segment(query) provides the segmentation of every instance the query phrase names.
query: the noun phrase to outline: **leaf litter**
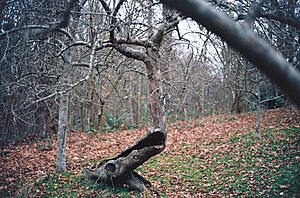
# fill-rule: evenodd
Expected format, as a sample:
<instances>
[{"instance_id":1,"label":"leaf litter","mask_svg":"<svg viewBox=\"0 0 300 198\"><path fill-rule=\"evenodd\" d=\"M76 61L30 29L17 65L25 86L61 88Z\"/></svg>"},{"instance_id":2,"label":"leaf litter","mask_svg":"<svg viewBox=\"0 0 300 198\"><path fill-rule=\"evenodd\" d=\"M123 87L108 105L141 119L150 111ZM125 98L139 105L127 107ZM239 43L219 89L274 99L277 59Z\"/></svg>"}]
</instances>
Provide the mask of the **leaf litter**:
<instances>
[{"instance_id":1,"label":"leaf litter","mask_svg":"<svg viewBox=\"0 0 300 198\"><path fill-rule=\"evenodd\" d=\"M248 113L237 115L217 115L185 121L178 121L168 125L168 134L167 147L163 153L151 159L137 170L149 179L160 193L169 197L195 197L199 196L210 197L253 196L257 197L266 195L273 196L287 196L291 190L292 196L296 196L293 188L299 188L299 170L298 178L292 177L300 162L299 140L300 120L300 111L293 109L276 109L262 112L261 123L262 139L258 141L253 138L253 131L255 131L255 113ZM54 173L55 168L56 140L53 140L54 149L41 151L39 147L43 142L39 141L32 144L13 144L1 149L9 151L9 155L0 155L0 195L14 196L24 184L38 181L44 183L50 176L64 183L69 183L73 181L70 175L61 177ZM144 133L145 129L136 129L105 133L69 133L67 139L67 166L72 175L79 175L82 169L97 161L113 156L133 142ZM85 194L85 188L77 180L68 190L73 193ZM35 188L35 195L40 195L46 192L45 184ZM91 190L89 196L98 195L96 190ZM294 178L296 183L291 183L290 178ZM287 129L293 129L286 132L281 132ZM58 183L54 188L60 187Z\"/></svg>"}]
</instances>

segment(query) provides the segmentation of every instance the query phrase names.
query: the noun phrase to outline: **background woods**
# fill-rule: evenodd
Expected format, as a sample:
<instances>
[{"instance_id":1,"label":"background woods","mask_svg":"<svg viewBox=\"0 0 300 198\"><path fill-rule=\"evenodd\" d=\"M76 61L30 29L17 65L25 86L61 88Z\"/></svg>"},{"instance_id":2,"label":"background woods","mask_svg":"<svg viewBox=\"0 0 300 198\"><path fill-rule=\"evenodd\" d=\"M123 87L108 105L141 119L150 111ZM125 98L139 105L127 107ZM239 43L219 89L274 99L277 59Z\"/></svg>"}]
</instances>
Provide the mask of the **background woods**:
<instances>
[{"instance_id":1,"label":"background woods","mask_svg":"<svg viewBox=\"0 0 300 198\"><path fill-rule=\"evenodd\" d=\"M69 129L76 131L81 131L136 127L149 124L148 88L146 67L132 55L126 54L124 46L129 46L137 52L149 51L152 41L148 39L156 32L165 28L157 55L161 66L167 117L169 119L185 119L213 113L246 111L255 109L258 92L261 106L265 108L275 108L290 104L287 96L281 91L257 69L232 50L216 36L202 26L173 12L167 12L165 8L155 2L123 1L119 2L87 1L62 2L58 1L3 1L1 5L1 71L1 136L2 144L28 135L45 138L55 131L58 119L58 107L63 83L69 96ZM298 20L299 1L276 1L266 2L260 5L254 17L249 15L256 3L239 1L223 2L213 1L212 3L229 14L237 22L243 24L246 19L252 20L251 27L285 57L295 68L299 67L299 25ZM66 68L66 54L69 50L72 63ZM67 14L67 27L58 27ZM70 77L69 81L62 82L64 75Z\"/></svg>"}]
</instances>

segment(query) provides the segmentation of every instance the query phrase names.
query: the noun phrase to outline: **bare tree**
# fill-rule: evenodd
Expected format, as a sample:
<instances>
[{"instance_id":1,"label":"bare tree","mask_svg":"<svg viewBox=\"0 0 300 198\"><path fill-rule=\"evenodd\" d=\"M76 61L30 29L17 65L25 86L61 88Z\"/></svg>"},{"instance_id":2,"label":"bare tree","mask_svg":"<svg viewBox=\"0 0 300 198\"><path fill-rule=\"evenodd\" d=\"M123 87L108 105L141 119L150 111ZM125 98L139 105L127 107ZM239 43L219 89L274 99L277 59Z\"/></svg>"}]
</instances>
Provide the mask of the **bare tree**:
<instances>
[{"instance_id":1,"label":"bare tree","mask_svg":"<svg viewBox=\"0 0 300 198\"><path fill-rule=\"evenodd\" d=\"M152 119L152 125L151 129L132 145L130 146L115 157L104 161L97 165L94 170L85 169L84 171L88 178L108 183L114 183L115 185L126 184L139 191L143 191L145 187L150 185L150 182L135 172L134 169L155 155L161 152L165 147L165 143L167 135L164 111L163 96L161 70L161 65L159 55L159 51L165 32L167 31L180 21L175 20L175 22L170 22L166 21L155 30L150 36L149 40L134 39L130 38L130 35L124 35L128 37L117 37L116 32L117 28L111 28L110 33L110 41L116 50L127 57L142 61L145 64L149 83L149 100ZM125 1L121 0L112 10L105 1L100 1L106 12L108 14L112 17L110 27L118 27L115 17L118 13L122 5Z\"/></svg>"}]
</instances>

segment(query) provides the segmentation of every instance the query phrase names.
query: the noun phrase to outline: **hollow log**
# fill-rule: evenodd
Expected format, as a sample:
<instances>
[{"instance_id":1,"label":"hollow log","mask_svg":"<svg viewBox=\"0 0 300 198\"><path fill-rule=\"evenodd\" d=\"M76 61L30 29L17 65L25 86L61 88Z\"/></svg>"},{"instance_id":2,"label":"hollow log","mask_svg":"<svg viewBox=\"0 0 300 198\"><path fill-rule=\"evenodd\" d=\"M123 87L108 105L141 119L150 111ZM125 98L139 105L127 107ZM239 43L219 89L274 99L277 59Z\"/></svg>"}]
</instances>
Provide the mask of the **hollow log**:
<instances>
[{"instance_id":1,"label":"hollow log","mask_svg":"<svg viewBox=\"0 0 300 198\"><path fill-rule=\"evenodd\" d=\"M85 168L83 172L88 179L96 182L109 184L110 185L120 187L128 187L133 190L140 192L144 191L145 188L151 188L151 183L141 175L134 171L136 168L145 162L150 158L160 153L165 147L166 138L165 134L158 128L151 128L148 132L141 136L136 142L125 149L116 156L112 158L104 160L89 169Z\"/></svg>"}]
</instances>

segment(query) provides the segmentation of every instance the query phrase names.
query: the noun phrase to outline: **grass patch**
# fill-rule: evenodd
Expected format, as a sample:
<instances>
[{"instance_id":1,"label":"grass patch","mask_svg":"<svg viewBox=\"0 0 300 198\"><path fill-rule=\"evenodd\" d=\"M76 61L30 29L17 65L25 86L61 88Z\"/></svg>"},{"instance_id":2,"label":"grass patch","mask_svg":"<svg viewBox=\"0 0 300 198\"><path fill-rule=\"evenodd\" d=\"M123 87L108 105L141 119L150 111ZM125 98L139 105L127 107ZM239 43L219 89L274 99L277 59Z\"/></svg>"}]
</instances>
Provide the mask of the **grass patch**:
<instances>
[{"instance_id":1,"label":"grass patch","mask_svg":"<svg viewBox=\"0 0 300 198\"><path fill-rule=\"evenodd\" d=\"M90 181L85 180L84 176L80 174L76 175L68 171L66 172L57 173L53 172L49 173L36 181L33 185L28 185L23 187L23 192L19 193L19 197L26 197L30 194L30 197L53 198L78 197L100 197L98 198L105 197L128 197L132 196L133 192L130 192L126 189L120 188L116 188L102 184L95 183L91 183Z\"/></svg>"},{"instance_id":2,"label":"grass patch","mask_svg":"<svg viewBox=\"0 0 300 198\"><path fill-rule=\"evenodd\" d=\"M300 130L297 128L288 128L280 130L268 130L261 133L262 139L254 141L250 138L254 133L248 133L238 136L231 136L227 142L204 143L211 152L209 157L203 157L200 151L197 155L180 154L172 155L165 154L150 160L143 166L139 170L149 175L149 179L156 182L158 188L163 187L163 189L174 188L175 185L178 192L186 192L192 195L214 195L244 197L298 197L300 194L300 174L299 170L300 158ZM187 145L180 145L189 153ZM160 174L159 178L156 173Z\"/></svg>"}]
</instances>

